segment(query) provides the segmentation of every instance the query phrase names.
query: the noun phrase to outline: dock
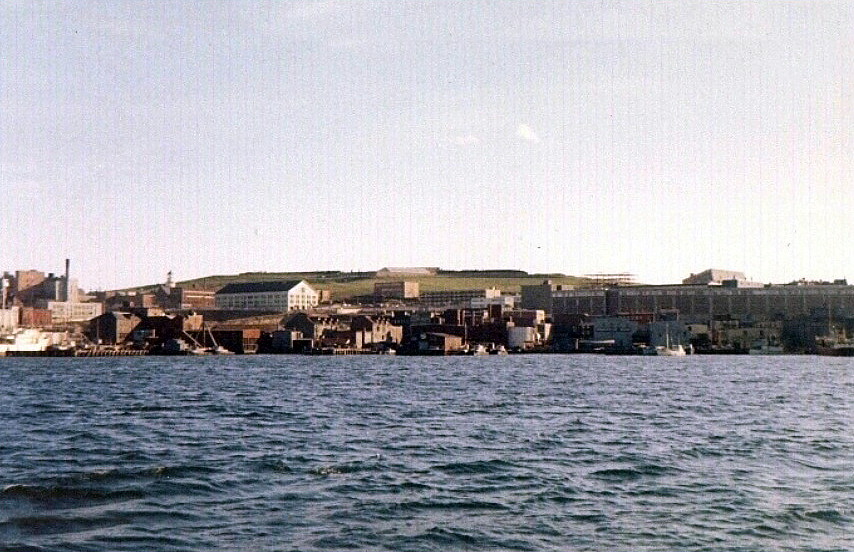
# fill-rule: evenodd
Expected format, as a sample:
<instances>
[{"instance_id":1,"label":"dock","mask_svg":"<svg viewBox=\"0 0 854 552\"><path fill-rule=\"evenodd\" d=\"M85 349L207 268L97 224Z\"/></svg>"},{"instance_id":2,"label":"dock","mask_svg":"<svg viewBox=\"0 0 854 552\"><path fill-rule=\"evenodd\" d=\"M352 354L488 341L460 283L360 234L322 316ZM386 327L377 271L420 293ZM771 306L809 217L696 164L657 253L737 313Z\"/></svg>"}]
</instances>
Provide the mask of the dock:
<instances>
[{"instance_id":1,"label":"dock","mask_svg":"<svg viewBox=\"0 0 854 552\"><path fill-rule=\"evenodd\" d=\"M5 356L10 357L114 357L141 356L148 355L147 351L142 350L102 349L83 349L79 350L73 349L50 349L52 350L34 351L6 351Z\"/></svg>"}]
</instances>

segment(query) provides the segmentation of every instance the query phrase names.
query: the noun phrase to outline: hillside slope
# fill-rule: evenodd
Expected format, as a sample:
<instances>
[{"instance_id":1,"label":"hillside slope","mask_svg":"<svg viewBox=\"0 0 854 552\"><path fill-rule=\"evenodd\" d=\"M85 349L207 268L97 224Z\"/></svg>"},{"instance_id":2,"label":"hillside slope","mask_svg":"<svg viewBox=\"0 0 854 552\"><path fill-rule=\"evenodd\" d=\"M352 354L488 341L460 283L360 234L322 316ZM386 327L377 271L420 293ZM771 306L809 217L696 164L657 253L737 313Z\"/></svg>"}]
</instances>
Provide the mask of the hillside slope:
<instances>
[{"instance_id":1,"label":"hillside slope","mask_svg":"<svg viewBox=\"0 0 854 552\"><path fill-rule=\"evenodd\" d=\"M437 275L387 278L377 278L374 272L351 272L329 271L305 272L255 272L232 275L215 275L179 282L179 286L201 289L217 290L228 284L267 281L297 280L304 279L317 288L330 290L334 300L339 301L356 296L372 294L376 282L405 280L418 282L421 291L457 290L497 288L506 293L519 293L522 286L542 283L546 279L550 279L554 284L577 285L589 282L584 278L555 274L530 274L517 270L476 270L454 271L440 270ZM154 287L152 286L142 286L133 289L140 291Z\"/></svg>"}]
</instances>

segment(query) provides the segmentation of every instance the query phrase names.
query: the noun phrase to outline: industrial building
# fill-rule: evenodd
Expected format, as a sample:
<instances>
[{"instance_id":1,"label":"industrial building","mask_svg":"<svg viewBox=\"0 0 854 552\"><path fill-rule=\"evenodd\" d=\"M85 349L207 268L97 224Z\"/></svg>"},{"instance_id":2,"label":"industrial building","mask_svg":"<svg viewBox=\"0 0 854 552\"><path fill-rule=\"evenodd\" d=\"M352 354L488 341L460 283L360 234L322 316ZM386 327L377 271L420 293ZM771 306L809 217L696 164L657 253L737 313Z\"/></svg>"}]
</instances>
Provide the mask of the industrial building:
<instances>
[{"instance_id":1,"label":"industrial building","mask_svg":"<svg viewBox=\"0 0 854 552\"><path fill-rule=\"evenodd\" d=\"M744 280L727 279L720 281L711 280L703 284L615 286L604 289L567 289L556 286L547 281L537 286L522 286L522 304L524 308L541 308L552 314L597 316L625 314L656 313L668 310L677 311L681 320L690 323L706 323L724 317L741 320L784 320L824 312L829 317L854 317L854 287L841 282L813 284L758 285ZM732 272L718 271L729 276Z\"/></svg>"},{"instance_id":2,"label":"industrial building","mask_svg":"<svg viewBox=\"0 0 854 552\"><path fill-rule=\"evenodd\" d=\"M376 282L374 285L374 297L380 301L389 299L398 300L417 299L419 296L419 283L416 281L393 281L387 282Z\"/></svg>"},{"instance_id":3,"label":"industrial building","mask_svg":"<svg viewBox=\"0 0 854 552\"><path fill-rule=\"evenodd\" d=\"M473 299L493 299L501 297L501 290L494 288L488 289L460 290L424 291L421 292L419 298L420 305L430 308L461 307L469 307Z\"/></svg>"}]
</instances>

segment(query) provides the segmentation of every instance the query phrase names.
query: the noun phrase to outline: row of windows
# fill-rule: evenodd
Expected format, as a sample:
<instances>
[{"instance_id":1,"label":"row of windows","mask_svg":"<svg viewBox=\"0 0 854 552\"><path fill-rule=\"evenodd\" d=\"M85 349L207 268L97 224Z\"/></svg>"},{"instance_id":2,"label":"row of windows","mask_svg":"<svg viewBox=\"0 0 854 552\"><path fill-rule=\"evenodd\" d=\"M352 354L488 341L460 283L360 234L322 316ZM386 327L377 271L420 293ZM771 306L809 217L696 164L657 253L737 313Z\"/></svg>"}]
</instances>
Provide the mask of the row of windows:
<instances>
[{"instance_id":1,"label":"row of windows","mask_svg":"<svg viewBox=\"0 0 854 552\"><path fill-rule=\"evenodd\" d=\"M792 286L780 288L751 288L733 289L713 287L700 290L696 289L668 290L647 290L619 289L619 296L626 297L640 296L644 297L665 296L692 296L696 297L723 296L764 296L791 297L810 296L849 297L854 296L854 285L843 288L822 289L820 286L807 288ZM603 296L605 292L577 290L578 291L563 291L555 293L553 297L578 297Z\"/></svg>"},{"instance_id":2,"label":"row of windows","mask_svg":"<svg viewBox=\"0 0 854 552\"><path fill-rule=\"evenodd\" d=\"M317 298L309 295L303 295L289 298L286 294L277 293L275 294L248 294L237 296L221 296L217 297L216 304L221 308L244 308L253 309L257 308L288 309L290 310L306 308L317 305Z\"/></svg>"},{"instance_id":3,"label":"row of windows","mask_svg":"<svg viewBox=\"0 0 854 552\"><path fill-rule=\"evenodd\" d=\"M814 295L792 296L769 295L757 296L742 295L734 296L673 296L669 295L629 296L622 296L606 302L604 297L588 296L586 297L555 297L553 303L553 311L557 313L582 314L605 314L609 307L615 312L653 312L664 309L676 309L685 315L731 314L774 315L778 313L788 315L809 314L815 310L829 308L854 313L854 296L824 296Z\"/></svg>"}]
</instances>

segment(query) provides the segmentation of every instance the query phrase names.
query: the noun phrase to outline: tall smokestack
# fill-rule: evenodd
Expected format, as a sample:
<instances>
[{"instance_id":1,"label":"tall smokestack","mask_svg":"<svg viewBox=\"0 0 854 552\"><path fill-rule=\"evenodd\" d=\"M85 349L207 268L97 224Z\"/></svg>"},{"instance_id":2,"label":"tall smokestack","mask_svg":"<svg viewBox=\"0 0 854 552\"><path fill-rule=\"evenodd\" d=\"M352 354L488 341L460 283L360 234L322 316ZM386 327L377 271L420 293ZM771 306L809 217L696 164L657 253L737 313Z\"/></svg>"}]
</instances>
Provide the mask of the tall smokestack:
<instances>
[{"instance_id":1,"label":"tall smokestack","mask_svg":"<svg viewBox=\"0 0 854 552\"><path fill-rule=\"evenodd\" d=\"M66 257L65 262L65 286L64 301L69 303L71 294L70 293L70 259Z\"/></svg>"}]
</instances>

